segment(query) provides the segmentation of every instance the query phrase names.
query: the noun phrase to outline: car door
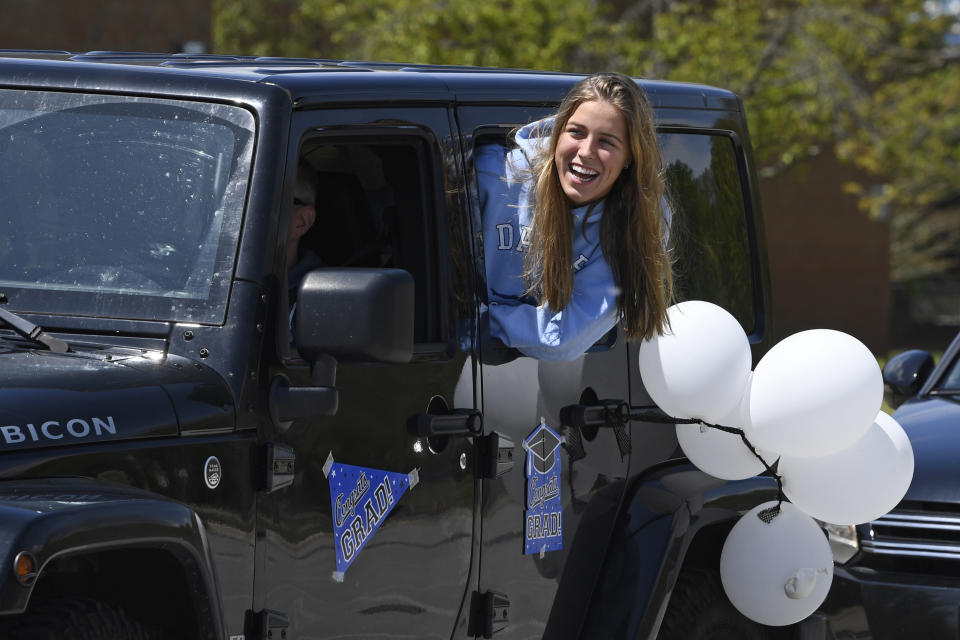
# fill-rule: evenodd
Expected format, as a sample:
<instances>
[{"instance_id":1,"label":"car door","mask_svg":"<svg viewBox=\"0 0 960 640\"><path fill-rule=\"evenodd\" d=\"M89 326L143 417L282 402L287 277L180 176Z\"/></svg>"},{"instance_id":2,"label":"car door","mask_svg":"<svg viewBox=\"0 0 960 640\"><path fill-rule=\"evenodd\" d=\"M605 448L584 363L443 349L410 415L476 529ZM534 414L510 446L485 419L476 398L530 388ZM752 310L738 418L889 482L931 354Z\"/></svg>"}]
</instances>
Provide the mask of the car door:
<instances>
[{"instance_id":1,"label":"car door","mask_svg":"<svg viewBox=\"0 0 960 640\"><path fill-rule=\"evenodd\" d=\"M318 256L322 267L404 268L414 276L416 295L414 359L406 364L339 363L335 374L340 406L334 416L299 420L269 430L275 456L294 457L295 472L290 484L263 495L259 508L259 561L256 610L280 613L266 622L284 627L297 638L413 636L424 638L449 638L457 626L469 579L474 525L474 446L466 431L430 436L421 417L426 414L450 414L459 409L466 420L474 406L470 339L457 335L458 317L471 314L471 285L457 280L463 270L454 265L466 239L456 223L460 201L447 187L459 180L451 149L450 120L446 107L414 107L319 109L294 114L294 144L287 166L304 161L317 178L316 221L302 242ZM310 385L310 366L282 345L286 328L280 324L280 358L270 375L287 379L291 386Z\"/></svg>"},{"instance_id":2,"label":"car door","mask_svg":"<svg viewBox=\"0 0 960 640\"><path fill-rule=\"evenodd\" d=\"M564 408L611 399L630 403L630 371L634 364L619 326L586 354L571 362L537 361L482 339L482 393L485 430L501 434L501 447L513 443L514 466L482 482L482 536L480 542L479 590L475 598L476 633L506 638L575 637L595 579L630 467L631 425L578 428L562 418ZM549 107L480 105L457 109L471 188L477 189L470 162L471 150L482 144L505 141L509 130L552 113ZM669 433L645 443L655 457L666 457L676 446ZM474 200L474 226L481 228Z\"/></svg>"}]
</instances>

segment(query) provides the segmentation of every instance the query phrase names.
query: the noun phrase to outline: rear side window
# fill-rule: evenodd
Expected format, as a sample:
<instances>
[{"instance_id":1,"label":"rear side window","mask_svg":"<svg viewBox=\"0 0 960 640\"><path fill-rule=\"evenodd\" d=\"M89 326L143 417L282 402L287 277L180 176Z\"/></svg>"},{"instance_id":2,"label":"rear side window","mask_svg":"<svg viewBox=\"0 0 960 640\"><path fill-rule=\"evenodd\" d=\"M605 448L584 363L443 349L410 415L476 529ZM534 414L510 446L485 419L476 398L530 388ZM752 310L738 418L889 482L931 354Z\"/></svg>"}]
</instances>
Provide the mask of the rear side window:
<instances>
[{"instance_id":1,"label":"rear side window","mask_svg":"<svg viewBox=\"0 0 960 640\"><path fill-rule=\"evenodd\" d=\"M668 194L672 211L671 232L676 252L675 271L678 300L698 299L712 302L724 308L737 318L747 333L752 333L756 322L754 287L749 236L737 147L731 137L724 135L684 132L667 132L660 135Z\"/></svg>"}]
</instances>

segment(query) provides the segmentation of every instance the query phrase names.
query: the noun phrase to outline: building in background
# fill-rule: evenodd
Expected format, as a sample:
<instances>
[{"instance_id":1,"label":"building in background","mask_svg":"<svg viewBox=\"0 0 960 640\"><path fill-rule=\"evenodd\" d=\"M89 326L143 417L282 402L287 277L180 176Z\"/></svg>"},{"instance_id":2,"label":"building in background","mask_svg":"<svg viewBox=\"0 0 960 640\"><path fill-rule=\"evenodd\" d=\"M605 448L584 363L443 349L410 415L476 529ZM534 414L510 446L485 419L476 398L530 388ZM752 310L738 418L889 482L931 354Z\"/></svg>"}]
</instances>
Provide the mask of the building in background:
<instances>
[{"instance_id":1,"label":"building in background","mask_svg":"<svg viewBox=\"0 0 960 640\"><path fill-rule=\"evenodd\" d=\"M102 50L177 53L205 53L211 49L212 0L166 0L162 2L143 0L0 0L0 49L40 49L78 51Z\"/></svg>"},{"instance_id":2,"label":"building in background","mask_svg":"<svg viewBox=\"0 0 960 640\"><path fill-rule=\"evenodd\" d=\"M855 336L877 354L885 354L891 346L890 223L873 220L858 207L857 197L843 191L847 182L870 182L870 178L850 165L839 162L832 153L823 153L815 158L796 164L777 176L761 179L759 185L763 201L773 293L775 332L779 339L805 329L824 328L840 330Z\"/></svg>"}]
</instances>

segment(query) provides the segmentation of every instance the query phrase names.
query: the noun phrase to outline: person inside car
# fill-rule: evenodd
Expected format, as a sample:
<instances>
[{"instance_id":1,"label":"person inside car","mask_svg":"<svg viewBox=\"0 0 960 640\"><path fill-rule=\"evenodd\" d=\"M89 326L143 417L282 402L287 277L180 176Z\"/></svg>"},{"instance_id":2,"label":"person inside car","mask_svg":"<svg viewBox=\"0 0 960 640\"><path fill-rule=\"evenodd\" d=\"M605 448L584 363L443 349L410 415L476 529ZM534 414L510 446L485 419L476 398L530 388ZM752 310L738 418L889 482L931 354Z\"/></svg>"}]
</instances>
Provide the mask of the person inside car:
<instances>
[{"instance_id":1,"label":"person inside car","mask_svg":"<svg viewBox=\"0 0 960 640\"><path fill-rule=\"evenodd\" d=\"M287 273L289 300L291 306L295 303L298 288L305 275L311 270L325 265L320 256L309 247L301 246L301 240L314 224L317 216L316 208L317 182L316 172L302 160L298 166L297 177L294 194L294 206L288 234L287 251Z\"/></svg>"},{"instance_id":2,"label":"person inside car","mask_svg":"<svg viewBox=\"0 0 960 640\"><path fill-rule=\"evenodd\" d=\"M476 158L488 293L489 335L531 357L555 360L574 360L621 321L628 339L648 338L663 331L673 291L661 161L649 99L632 79L619 73L596 73L577 83L566 96L555 115L520 128L514 135L514 149L499 145L478 146Z\"/></svg>"},{"instance_id":3,"label":"person inside car","mask_svg":"<svg viewBox=\"0 0 960 640\"><path fill-rule=\"evenodd\" d=\"M309 247L302 246L301 240L314 224L317 216L316 208L317 174L306 162L301 160L298 166L292 215L288 233L286 266L287 270L288 302L290 309L289 315L290 343L293 344L295 311L298 292L301 283L308 272L315 268L325 266L319 254Z\"/></svg>"}]
</instances>

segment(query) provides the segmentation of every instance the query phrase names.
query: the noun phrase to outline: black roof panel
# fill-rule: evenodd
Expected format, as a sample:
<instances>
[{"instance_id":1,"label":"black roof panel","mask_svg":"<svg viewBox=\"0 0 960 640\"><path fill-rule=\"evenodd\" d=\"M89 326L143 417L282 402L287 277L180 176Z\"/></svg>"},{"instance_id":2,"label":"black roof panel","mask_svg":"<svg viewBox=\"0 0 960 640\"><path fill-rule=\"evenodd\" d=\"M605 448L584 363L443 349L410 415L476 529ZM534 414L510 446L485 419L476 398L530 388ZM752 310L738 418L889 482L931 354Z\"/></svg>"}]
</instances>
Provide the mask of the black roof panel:
<instances>
[{"instance_id":1,"label":"black roof panel","mask_svg":"<svg viewBox=\"0 0 960 640\"><path fill-rule=\"evenodd\" d=\"M95 76L98 89L113 90L131 79L139 66L148 83L157 83L159 73L173 76L161 84L175 91L190 85L192 77L201 90L212 90L211 78L227 81L276 85L286 91L299 107L345 102L451 100L463 103L550 103L558 101L581 75L558 72L385 62L195 54L173 54L97 51L85 52L0 50L0 86L36 82L38 74L51 76L46 86L58 86L55 76L74 78L73 87L83 89L88 87L85 76ZM732 110L739 108L737 99L731 92L710 86L639 79L656 107L665 107ZM133 82L130 88L136 91L143 83Z\"/></svg>"}]
</instances>

